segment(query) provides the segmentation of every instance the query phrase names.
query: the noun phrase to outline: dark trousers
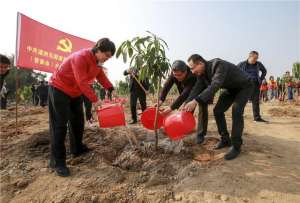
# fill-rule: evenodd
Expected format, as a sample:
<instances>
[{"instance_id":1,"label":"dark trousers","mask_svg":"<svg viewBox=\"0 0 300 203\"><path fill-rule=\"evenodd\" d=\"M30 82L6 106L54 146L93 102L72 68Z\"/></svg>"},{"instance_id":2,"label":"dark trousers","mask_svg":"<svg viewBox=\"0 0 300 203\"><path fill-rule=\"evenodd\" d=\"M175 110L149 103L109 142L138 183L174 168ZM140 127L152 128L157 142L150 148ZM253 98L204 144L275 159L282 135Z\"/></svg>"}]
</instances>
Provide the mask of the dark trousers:
<instances>
[{"instance_id":1,"label":"dark trousers","mask_svg":"<svg viewBox=\"0 0 300 203\"><path fill-rule=\"evenodd\" d=\"M260 108L259 104L260 100L259 98L260 94L260 87L259 83L255 82L254 84L253 82L253 90L252 94L250 98L252 102L252 106L253 114L254 119L258 119L261 118L260 112Z\"/></svg>"},{"instance_id":2,"label":"dark trousers","mask_svg":"<svg viewBox=\"0 0 300 203\"><path fill-rule=\"evenodd\" d=\"M32 104L35 105L35 92L33 92L32 95Z\"/></svg>"},{"instance_id":3,"label":"dark trousers","mask_svg":"<svg viewBox=\"0 0 300 203\"><path fill-rule=\"evenodd\" d=\"M92 103L87 97L83 95L84 96L82 96L85 109L85 113L86 119L87 121L91 119L92 117Z\"/></svg>"},{"instance_id":4,"label":"dark trousers","mask_svg":"<svg viewBox=\"0 0 300 203\"><path fill-rule=\"evenodd\" d=\"M40 106L44 107L45 106L47 105L47 99L48 95L41 95L39 96L40 100L39 103L40 101Z\"/></svg>"},{"instance_id":5,"label":"dark trousers","mask_svg":"<svg viewBox=\"0 0 300 203\"><path fill-rule=\"evenodd\" d=\"M7 107L7 96L3 96L5 97L0 96L1 109L6 109Z\"/></svg>"},{"instance_id":6,"label":"dark trousers","mask_svg":"<svg viewBox=\"0 0 300 203\"><path fill-rule=\"evenodd\" d=\"M197 128L198 134L200 134L204 136L207 134L208 118L208 105L206 104L202 104L204 105L198 105L199 109L198 116L198 124Z\"/></svg>"},{"instance_id":7,"label":"dark trousers","mask_svg":"<svg viewBox=\"0 0 300 203\"><path fill-rule=\"evenodd\" d=\"M240 89L233 89L222 92L214 109L214 114L219 134L224 137L228 136L229 134L227 128L227 126L224 112L226 112L232 104L232 126L231 139L232 145L238 148L242 145L242 136L244 125L244 117L243 119L244 108L246 105L249 98L249 94L250 96L252 91L252 87L251 84L248 88Z\"/></svg>"},{"instance_id":8,"label":"dark trousers","mask_svg":"<svg viewBox=\"0 0 300 203\"><path fill-rule=\"evenodd\" d=\"M132 91L130 93L130 104L132 119L133 121L137 121L137 111L136 107L137 103L137 100L139 100L141 107L142 111L143 111L147 108L146 101L146 94L144 92L140 92Z\"/></svg>"},{"instance_id":9,"label":"dark trousers","mask_svg":"<svg viewBox=\"0 0 300 203\"><path fill-rule=\"evenodd\" d=\"M39 103L39 99L40 100L38 95L36 92L34 95L34 104L36 107Z\"/></svg>"},{"instance_id":10,"label":"dark trousers","mask_svg":"<svg viewBox=\"0 0 300 203\"><path fill-rule=\"evenodd\" d=\"M82 103L82 98L81 96L74 98L72 98L54 87L49 86L49 122L50 126L51 148L51 158L55 161L56 165L65 164L66 156L65 139L67 132L68 124L69 126L70 132L69 136L70 140L70 150L72 154L76 154L81 150L82 144L82 140L84 128L84 119Z\"/></svg>"}]
</instances>

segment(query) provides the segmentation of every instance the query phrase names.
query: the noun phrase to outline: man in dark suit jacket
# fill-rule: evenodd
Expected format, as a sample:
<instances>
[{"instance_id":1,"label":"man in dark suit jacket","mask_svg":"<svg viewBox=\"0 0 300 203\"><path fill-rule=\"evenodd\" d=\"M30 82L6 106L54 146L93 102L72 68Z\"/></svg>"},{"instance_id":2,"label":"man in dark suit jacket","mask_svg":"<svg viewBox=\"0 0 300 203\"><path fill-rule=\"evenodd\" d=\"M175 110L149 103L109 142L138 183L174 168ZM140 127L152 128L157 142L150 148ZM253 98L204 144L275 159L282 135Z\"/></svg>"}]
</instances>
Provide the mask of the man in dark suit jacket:
<instances>
[{"instance_id":1,"label":"man in dark suit jacket","mask_svg":"<svg viewBox=\"0 0 300 203\"><path fill-rule=\"evenodd\" d=\"M172 71L170 75L165 82L161 92L159 104L160 106L165 101L166 97L174 84L175 84L178 90L179 95L170 106L166 108L163 112L164 115L168 114L172 111L179 108L182 104L188 100L191 91L195 84L197 80L197 76L192 73L189 68L184 61L176 60L172 65ZM208 108L207 104L203 105L199 105L198 124L197 134L196 139L196 143L199 144L203 143L205 136L207 132L208 116Z\"/></svg>"},{"instance_id":2,"label":"man in dark suit jacket","mask_svg":"<svg viewBox=\"0 0 300 203\"><path fill-rule=\"evenodd\" d=\"M131 120L130 124L136 124L137 122L137 109L136 111L137 100L139 100L141 107L142 111L143 111L147 108L146 99L146 93L142 88L140 85L141 84L144 88L145 90L149 90L149 83L147 79L146 79L138 84L137 80L138 78L137 70L135 69L127 69L129 70L125 70L124 73L125 76L130 75L129 87L130 91L130 106L132 118L132 122ZM135 75L135 79L134 77Z\"/></svg>"},{"instance_id":3,"label":"man in dark suit jacket","mask_svg":"<svg viewBox=\"0 0 300 203\"><path fill-rule=\"evenodd\" d=\"M254 85L253 92L250 98L252 102L252 107L253 111L254 121L259 122L266 122L265 120L261 118L260 111L259 103L260 87L261 83L265 78L267 71L263 64L257 60L259 55L257 51L251 51L247 60L239 63L238 67L248 74L252 81ZM258 73L261 72L261 75Z\"/></svg>"},{"instance_id":4,"label":"man in dark suit jacket","mask_svg":"<svg viewBox=\"0 0 300 203\"><path fill-rule=\"evenodd\" d=\"M242 142L242 136L244 125L243 115L245 106L253 89L253 85L248 75L241 70L236 65L220 59L215 59L207 61L197 54L194 55L190 56L188 60L191 71L199 77L203 77L203 80L198 80L192 91L191 95L197 95L193 100L184 105L184 110L189 111L193 111L198 103L205 104L212 99L215 93L222 88L223 90L213 110L219 134L221 135L221 139L214 149L220 149L232 145L230 151L225 154L224 158L227 160L234 159L240 154ZM224 113L231 107L232 105L232 126L231 139L227 128L226 121ZM193 93L201 90L199 95ZM206 82L208 86L202 90Z\"/></svg>"},{"instance_id":5,"label":"man in dark suit jacket","mask_svg":"<svg viewBox=\"0 0 300 203\"><path fill-rule=\"evenodd\" d=\"M9 74L9 67L11 66L11 62L10 62L9 58L4 55L0 54L0 90L1 92L2 87L3 86L5 77Z\"/></svg>"}]
</instances>

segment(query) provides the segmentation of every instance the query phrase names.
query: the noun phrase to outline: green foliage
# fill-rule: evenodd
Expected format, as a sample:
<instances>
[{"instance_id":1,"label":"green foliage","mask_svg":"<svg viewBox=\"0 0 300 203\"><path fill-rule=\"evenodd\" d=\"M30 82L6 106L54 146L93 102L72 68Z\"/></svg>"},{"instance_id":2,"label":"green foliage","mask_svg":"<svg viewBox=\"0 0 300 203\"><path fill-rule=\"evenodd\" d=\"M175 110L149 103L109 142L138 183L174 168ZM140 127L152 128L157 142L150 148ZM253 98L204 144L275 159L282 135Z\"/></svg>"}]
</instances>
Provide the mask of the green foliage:
<instances>
[{"instance_id":1,"label":"green foliage","mask_svg":"<svg viewBox=\"0 0 300 203\"><path fill-rule=\"evenodd\" d=\"M127 95L129 91L129 85L128 80L124 81L117 81L116 84L116 90L118 95Z\"/></svg>"},{"instance_id":2,"label":"green foliage","mask_svg":"<svg viewBox=\"0 0 300 203\"><path fill-rule=\"evenodd\" d=\"M33 84L37 84L39 80L42 80L46 78L46 74L37 73L35 72L31 69L18 69L19 88L21 88L25 86L29 86ZM17 71L16 67L12 67L9 73L5 79L7 88L10 92L9 96L12 100L15 96L16 88L16 71Z\"/></svg>"},{"instance_id":3,"label":"green foliage","mask_svg":"<svg viewBox=\"0 0 300 203\"><path fill-rule=\"evenodd\" d=\"M170 65L169 60L166 56L165 50L169 47L165 41L154 34L148 31L146 32L150 35L143 37L136 37L131 40L127 40L122 43L118 49L116 55L117 58L122 56L124 63L127 63L128 59L130 59L129 65L130 67L138 70L139 74L139 79L144 81L145 77L149 79L151 84L154 84L154 88L158 90L159 81L167 75L170 69Z\"/></svg>"},{"instance_id":4,"label":"green foliage","mask_svg":"<svg viewBox=\"0 0 300 203\"><path fill-rule=\"evenodd\" d=\"M21 88L20 87L18 94L19 94L19 98L22 99L20 100L26 103L30 102L32 95L31 86L25 86Z\"/></svg>"},{"instance_id":5,"label":"green foliage","mask_svg":"<svg viewBox=\"0 0 300 203\"><path fill-rule=\"evenodd\" d=\"M293 66L292 73L294 78L298 80L300 79L300 62L297 62L293 64Z\"/></svg>"}]
</instances>

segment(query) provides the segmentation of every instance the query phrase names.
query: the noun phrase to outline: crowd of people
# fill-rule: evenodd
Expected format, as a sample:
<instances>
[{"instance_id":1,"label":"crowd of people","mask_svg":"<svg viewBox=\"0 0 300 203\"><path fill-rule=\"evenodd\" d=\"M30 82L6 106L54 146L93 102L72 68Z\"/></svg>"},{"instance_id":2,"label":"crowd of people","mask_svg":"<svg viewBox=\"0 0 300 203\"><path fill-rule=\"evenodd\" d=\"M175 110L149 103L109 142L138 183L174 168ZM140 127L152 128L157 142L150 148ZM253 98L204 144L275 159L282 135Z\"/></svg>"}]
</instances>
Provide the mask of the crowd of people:
<instances>
[{"instance_id":1,"label":"crowd of people","mask_svg":"<svg viewBox=\"0 0 300 203\"><path fill-rule=\"evenodd\" d=\"M207 133L208 121L208 105L213 105L214 95L219 92L219 96L214 105L213 112L220 139L214 150L230 147L223 159L228 160L234 159L241 153L242 139L244 124L244 109L248 102L252 101L253 121L267 123L260 115L260 99L269 100L276 98L284 98L287 91L288 100L292 100L295 88L300 88L292 82L289 71L282 79L275 81L273 76L267 83L265 77L268 71L258 59L260 54L256 51L251 51L248 57L237 65L218 58L207 60L198 54L191 54L186 63L182 60L175 60L171 67L171 73L167 78L160 93L159 107L164 103L173 85L177 87L179 95L162 113L166 115L177 109L183 111L194 112L196 107L199 106L198 125L196 136L196 144L202 144ZM51 156L49 166L56 171L57 175L66 177L70 175L70 171L66 164L66 155L65 138L68 130L70 141L70 151L73 157L81 156L91 150L82 142L85 120L92 121L92 108L96 109L101 107L103 98L107 95L111 98L116 96L115 90L105 73L103 64L115 54L115 45L109 38L101 38L91 49L83 49L73 53L63 61L59 68L55 70L50 79L48 84L42 80L39 85L32 85L32 101L34 105L46 106L48 99L49 119L49 126L51 145ZM139 70L136 66L124 71L124 75L130 77L130 103L132 118L131 124L136 124L138 120L136 108L138 99L143 112L147 107L147 92L150 85L148 80L138 81ZM231 132L228 131L226 122L225 113L232 106L232 125ZM4 71L10 64L1 59L1 88L6 72ZM93 88L95 79L103 87L98 95ZM85 106L86 115L84 116L83 106Z\"/></svg>"},{"instance_id":2,"label":"crowd of people","mask_svg":"<svg viewBox=\"0 0 300 203\"><path fill-rule=\"evenodd\" d=\"M300 94L300 80L294 80L289 71L285 71L287 72L280 78L279 76L275 81L274 76L270 76L268 82L265 78L263 81L260 87L260 100L264 102L277 100L282 101L288 100L289 101L293 101L298 98L299 98Z\"/></svg>"}]
</instances>

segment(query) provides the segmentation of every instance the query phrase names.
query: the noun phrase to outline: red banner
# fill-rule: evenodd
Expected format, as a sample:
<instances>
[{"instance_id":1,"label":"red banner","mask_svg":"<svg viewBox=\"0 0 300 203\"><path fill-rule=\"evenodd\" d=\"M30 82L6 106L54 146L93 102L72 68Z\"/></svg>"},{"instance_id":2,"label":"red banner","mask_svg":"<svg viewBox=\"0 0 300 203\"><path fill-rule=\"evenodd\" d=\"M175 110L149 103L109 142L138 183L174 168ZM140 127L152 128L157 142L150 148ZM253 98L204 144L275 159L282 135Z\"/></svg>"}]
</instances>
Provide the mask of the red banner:
<instances>
[{"instance_id":1,"label":"red banner","mask_svg":"<svg viewBox=\"0 0 300 203\"><path fill-rule=\"evenodd\" d=\"M16 65L21 68L25 68L48 72L53 72L67 56L74 52L84 48L88 48L92 47L95 43L91 41L80 38L55 29L45 25L26 16L18 12L17 38L16 53Z\"/></svg>"}]
</instances>

